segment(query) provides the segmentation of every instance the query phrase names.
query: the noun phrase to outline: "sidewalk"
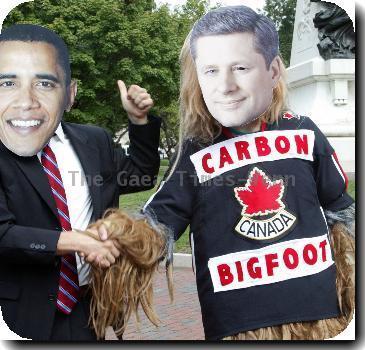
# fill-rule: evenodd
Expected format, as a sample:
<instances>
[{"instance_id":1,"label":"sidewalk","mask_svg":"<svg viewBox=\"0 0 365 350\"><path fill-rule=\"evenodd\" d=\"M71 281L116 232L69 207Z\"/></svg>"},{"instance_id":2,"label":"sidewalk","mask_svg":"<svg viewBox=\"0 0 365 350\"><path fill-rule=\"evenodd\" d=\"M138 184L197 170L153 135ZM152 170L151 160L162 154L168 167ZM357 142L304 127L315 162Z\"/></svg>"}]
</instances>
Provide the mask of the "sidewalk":
<instances>
[{"instance_id":1,"label":"sidewalk","mask_svg":"<svg viewBox=\"0 0 365 350\"><path fill-rule=\"evenodd\" d=\"M163 267L156 276L154 284L154 293L155 309L161 323L157 329L145 316L141 309L139 313L141 321L138 332L135 321L132 317L123 335L123 340L204 340L204 335L198 298L194 273L191 268L174 267L174 303L170 304L166 278Z\"/></svg>"}]
</instances>

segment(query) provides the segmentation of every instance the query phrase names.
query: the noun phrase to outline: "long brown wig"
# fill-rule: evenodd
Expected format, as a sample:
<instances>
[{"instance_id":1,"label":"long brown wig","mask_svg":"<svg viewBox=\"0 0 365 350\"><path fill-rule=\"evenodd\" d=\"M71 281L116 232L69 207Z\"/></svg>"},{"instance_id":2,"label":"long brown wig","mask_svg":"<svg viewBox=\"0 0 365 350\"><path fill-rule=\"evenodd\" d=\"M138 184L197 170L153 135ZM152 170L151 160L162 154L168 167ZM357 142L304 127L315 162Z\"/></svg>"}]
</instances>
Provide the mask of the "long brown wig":
<instances>
[{"instance_id":1,"label":"long brown wig","mask_svg":"<svg viewBox=\"0 0 365 350\"><path fill-rule=\"evenodd\" d=\"M155 326L160 322L153 308L153 290L152 285L153 277L158 268L160 262L167 252L168 234L163 226L159 226L155 224L149 224L147 217L134 218L119 210L108 210L104 216L104 221L100 220L90 227L98 228L103 222L108 224L109 239L116 240L119 244L121 253L114 264L106 270L92 266L90 287L92 295L90 310L90 324L95 331L98 339L104 339L106 329L111 326L117 336L122 335L129 319L133 313L138 323L138 306L140 305L148 318ZM172 297L171 267L167 275L170 297Z\"/></svg>"}]
</instances>

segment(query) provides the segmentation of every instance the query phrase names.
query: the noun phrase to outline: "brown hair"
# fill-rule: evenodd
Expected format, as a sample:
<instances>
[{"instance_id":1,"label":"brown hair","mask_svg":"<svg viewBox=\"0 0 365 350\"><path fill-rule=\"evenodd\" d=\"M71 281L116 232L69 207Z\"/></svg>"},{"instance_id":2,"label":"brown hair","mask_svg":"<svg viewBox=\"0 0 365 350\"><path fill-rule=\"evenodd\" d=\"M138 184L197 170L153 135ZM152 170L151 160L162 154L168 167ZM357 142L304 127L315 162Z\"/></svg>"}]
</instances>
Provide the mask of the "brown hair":
<instances>
[{"instance_id":1,"label":"brown hair","mask_svg":"<svg viewBox=\"0 0 365 350\"><path fill-rule=\"evenodd\" d=\"M191 30L184 42L180 55L181 76L180 77L180 96L179 100L180 104L179 113L180 117L179 138L175 161L169 172L169 177L173 173L181 156L184 142L188 139L193 139L204 144L212 143L214 139L221 133L221 124L212 117L205 103L199 83L194 60L191 54L190 45L192 32ZM273 96L271 104L268 108L259 118L260 120L270 124L276 122L281 114L287 110L287 90L285 66L281 58L279 57L281 76L276 87L273 90Z\"/></svg>"},{"instance_id":2,"label":"brown hair","mask_svg":"<svg viewBox=\"0 0 365 350\"><path fill-rule=\"evenodd\" d=\"M106 327L112 326L116 335L120 336L124 331L130 317L133 313L138 321L138 308L139 304L148 318L155 326L159 321L153 307L153 290L152 285L153 277L157 270L160 262L166 253L168 238L165 228L156 224L149 224L146 217L134 218L119 210L110 210L105 213L103 220L99 220L91 226L97 228L103 223L108 225L109 238L117 240L121 248L120 255L112 266L105 270L92 266L90 287L92 294L90 310L90 324L94 329L98 339L104 339ZM167 275L170 294L172 299L171 269Z\"/></svg>"},{"instance_id":3,"label":"brown hair","mask_svg":"<svg viewBox=\"0 0 365 350\"><path fill-rule=\"evenodd\" d=\"M181 73L180 88L180 123L182 139L193 138L203 142L210 142L221 132L221 126L213 117L208 110L204 101L198 80L195 63L190 51L190 41L191 31L185 41L180 54ZM273 90L273 97L270 107L260 116L260 120L270 123L277 121L279 116L282 111L286 110L286 102L287 92L285 72L285 66L280 58L281 76L277 85Z\"/></svg>"}]
</instances>

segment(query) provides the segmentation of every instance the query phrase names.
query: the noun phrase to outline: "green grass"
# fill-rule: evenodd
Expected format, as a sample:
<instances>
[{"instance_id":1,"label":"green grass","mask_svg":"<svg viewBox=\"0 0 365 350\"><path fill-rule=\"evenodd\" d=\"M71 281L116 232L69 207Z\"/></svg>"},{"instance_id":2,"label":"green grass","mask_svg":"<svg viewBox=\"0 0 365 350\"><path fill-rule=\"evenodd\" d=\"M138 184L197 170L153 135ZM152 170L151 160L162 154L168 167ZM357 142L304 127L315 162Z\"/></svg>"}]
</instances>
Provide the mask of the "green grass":
<instances>
[{"instance_id":1,"label":"green grass","mask_svg":"<svg viewBox=\"0 0 365 350\"><path fill-rule=\"evenodd\" d=\"M152 194L156 192L157 186L155 188L147 191L135 193L124 195L120 197L120 208L122 208L128 212L135 212L140 210ZM189 227L180 238L175 244L175 252L184 253L191 253L191 250L189 242ZM159 184L168 167L168 163L167 160L162 160L161 163L157 184ZM351 180L348 185L348 192L355 200L355 181Z\"/></svg>"},{"instance_id":2,"label":"green grass","mask_svg":"<svg viewBox=\"0 0 365 350\"><path fill-rule=\"evenodd\" d=\"M157 190L157 186L150 190L142 192L133 193L125 195L120 196L119 202L119 206L128 212L132 213L140 210L152 194ZM187 229L177 242L175 244L175 252L186 253L191 253L191 250L189 242L189 227ZM161 163L157 184L159 184L164 175L167 170L168 166L168 160L162 160Z\"/></svg>"},{"instance_id":3,"label":"green grass","mask_svg":"<svg viewBox=\"0 0 365 350\"><path fill-rule=\"evenodd\" d=\"M352 196L354 200L355 198L355 181L351 180L350 180L348 184L348 188L347 190L348 194Z\"/></svg>"},{"instance_id":4,"label":"green grass","mask_svg":"<svg viewBox=\"0 0 365 350\"><path fill-rule=\"evenodd\" d=\"M160 166L162 167L166 166L164 167L168 167L169 163L169 160L167 159L162 159L160 163Z\"/></svg>"},{"instance_id":5,"label":"green grass","mask_svg":"<svg viewBox=\"0 0 365 350\"><path fill-rule=\"evenodd\" d=\"M120 207L129 212L131 212L142 208L145 203L153 193L155 193L157 187L156 185L153 189L146 191L128 194L120 196L119 203ZM157 184L159 184L165 173L167 169L167 166L161 165L160 168L157 181Z\"/></svg>"}]
</instances>

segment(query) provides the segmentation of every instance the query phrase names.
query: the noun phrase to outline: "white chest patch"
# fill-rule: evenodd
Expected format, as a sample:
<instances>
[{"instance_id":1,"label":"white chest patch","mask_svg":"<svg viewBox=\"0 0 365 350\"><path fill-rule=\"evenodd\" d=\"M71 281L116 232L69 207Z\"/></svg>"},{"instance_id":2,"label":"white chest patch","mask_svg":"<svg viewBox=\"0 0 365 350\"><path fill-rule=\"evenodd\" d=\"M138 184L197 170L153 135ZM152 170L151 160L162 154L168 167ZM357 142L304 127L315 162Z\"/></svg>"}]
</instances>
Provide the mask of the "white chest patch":
<instances>
[{"instance_id":1,"label":"white chest patch","mask_svg":"<svg viewBox=\"0 0 365 350\"><path fill-rule=\"evenodd\" d=\"M285 209L285 205L282 199L285 189L284 181L282 179L271 181L267 175L260 169L255 167L250 173L247 181L245 187L236 187L234 190L236 198L243 208L241 213L242 217L235 228L236 232L247 238L260 241L270 241L278 238L291 229L296 221L296 217Z\"/></svg>"},{"instance_id":2,"label":"white chest patch","mask_svg":"<svg viewBox=\"0 0 365 350\"><path fill-rule=\"evenodd\" d=\"M272 161L291 158L296 158L313 161L313 150L315 138L314 131L304 129L302 130L281 130L267 131L236 137L216 144L206 148L191 155L190 158L195 168L200 184L228 171L251 164L261 162Z\"/></svg>"},{"instance_id":3,"label":"white chest patch","mask_svg":"<svg viewBox=\"0 0 365 350\"><path fill-rule=\"evenodd\" d=\"M316 274L321 272L330 267L333 263L330 245L326 234L321 236L292 240L274 244L260 249L238 252L210 258L208 262L211 278L215 292L219 292L270 284L292 279Z\"/></svg>"}]
</instances>

